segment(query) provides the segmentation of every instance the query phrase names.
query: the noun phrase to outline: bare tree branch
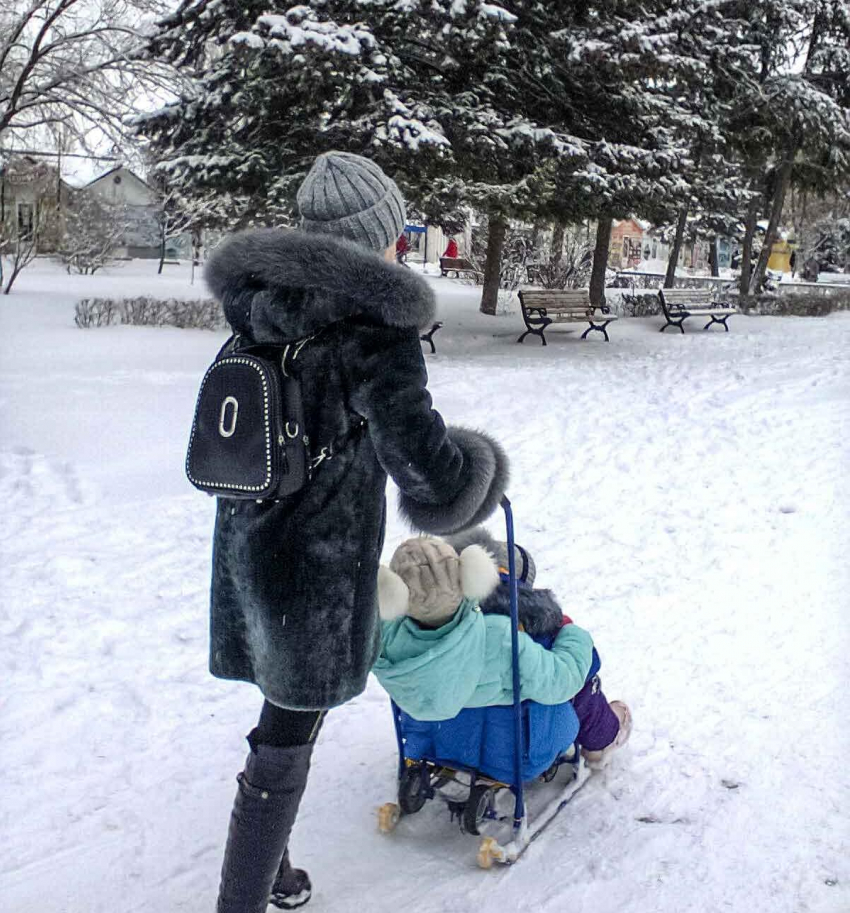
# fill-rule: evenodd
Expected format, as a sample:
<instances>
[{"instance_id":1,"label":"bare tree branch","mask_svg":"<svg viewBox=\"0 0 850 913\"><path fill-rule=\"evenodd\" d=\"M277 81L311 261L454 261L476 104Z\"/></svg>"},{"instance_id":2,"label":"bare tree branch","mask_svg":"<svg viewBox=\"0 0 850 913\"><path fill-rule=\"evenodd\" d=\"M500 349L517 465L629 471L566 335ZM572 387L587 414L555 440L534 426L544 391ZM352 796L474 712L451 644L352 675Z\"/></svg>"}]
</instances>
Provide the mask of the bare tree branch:
<instances>
[{"instance_id":1,"label":"bare tree branch","mask_svg":"<svg viewBox=\"0 0 850 913\"><path fill-rule=\"evenodd\" d=\"M143 18L148 14L160 15L168 12L167 0L8 0L0 9L0 144L10 130L16 135L47 124L65 123L74 129L80 141L95 128L118 142L127 138L127 116L142 109L148 99L156 98L160 103L173 93L179 82L164 63L144 59L147 38Z\"/></svg>"}]
</instances>

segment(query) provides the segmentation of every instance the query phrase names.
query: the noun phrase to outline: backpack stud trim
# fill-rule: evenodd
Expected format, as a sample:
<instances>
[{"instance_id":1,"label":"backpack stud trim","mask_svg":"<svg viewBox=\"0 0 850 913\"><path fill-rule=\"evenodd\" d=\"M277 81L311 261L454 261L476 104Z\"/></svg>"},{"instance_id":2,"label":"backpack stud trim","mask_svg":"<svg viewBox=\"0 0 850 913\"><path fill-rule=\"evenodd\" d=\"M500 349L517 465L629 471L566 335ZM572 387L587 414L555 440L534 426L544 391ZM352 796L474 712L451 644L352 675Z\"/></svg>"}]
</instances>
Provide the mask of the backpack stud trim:
<instances>
[{"instance_id":1,"label":"backpack stud trim","mask_svg":"<svg viewBox=\"0 0 850 913\"><path fill-rule=\"evenodd\" d=\"M250 486L242 484L199 480L190 472L189 457L197 428L197 413L193 422L186 462L186 473L192 483L200 487L217 487L252 492L259 492L265 490L271 482L273 471L270 426L269 389L267 379L263 371L254 361L237 356L228 356L213 363L207 371L202 382L199 395L202 394L207 381L216 369L226 364L243 364L257 371L261 381L263 398L263 410L266 446L266 476L263 484ZM230 435L235 431L236 421L236 412L234 412ZM219 432L226 437L231 436L224 433L220 424ZM225 401L237 402L233 397L228 397ZM224 412L223 406L222 419L223 424Z\"/></svg>"}]
</instances>

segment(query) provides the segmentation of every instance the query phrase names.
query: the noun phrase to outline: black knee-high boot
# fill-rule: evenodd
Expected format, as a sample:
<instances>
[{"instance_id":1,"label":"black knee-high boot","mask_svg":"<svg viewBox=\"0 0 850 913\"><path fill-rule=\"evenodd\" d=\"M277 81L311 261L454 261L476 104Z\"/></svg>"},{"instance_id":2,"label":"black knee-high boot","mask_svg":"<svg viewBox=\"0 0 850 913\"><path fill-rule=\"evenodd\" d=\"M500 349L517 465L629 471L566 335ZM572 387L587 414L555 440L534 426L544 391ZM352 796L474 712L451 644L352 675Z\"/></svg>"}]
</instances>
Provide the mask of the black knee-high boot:
<instances>
[{"instance_id":1,"label":"black knee-high boot","mask_svg":"<svg viewBox=\"0 0 850 913\"><path fill-rule=\"evenodd\" d=\"M288 748L260 744L253 745L243 772L238 778L238 789L232 812L222 872L222 877L217 908L218 913L266 913L271 891L280 867L306 784L313 747L311 743Z\"/></svg>"}]
</instances>

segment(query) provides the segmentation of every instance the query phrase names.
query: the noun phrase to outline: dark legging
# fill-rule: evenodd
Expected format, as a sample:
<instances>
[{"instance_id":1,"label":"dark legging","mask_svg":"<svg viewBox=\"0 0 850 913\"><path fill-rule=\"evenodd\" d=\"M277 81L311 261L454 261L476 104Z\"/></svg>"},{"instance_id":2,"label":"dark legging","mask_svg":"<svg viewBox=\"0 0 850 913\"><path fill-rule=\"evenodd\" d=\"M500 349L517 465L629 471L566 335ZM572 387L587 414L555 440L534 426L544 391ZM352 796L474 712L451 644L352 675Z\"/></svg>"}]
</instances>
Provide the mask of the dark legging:
<instances>
[{"instance_id":1,"label":"dark legging","mask_svg":"<svg viewBox=\"0 0 850 913\"><path fill-rule=\"evenodd\" d=\"M257 726L247 738L253 749L258 745L265 745L284 748L306 745L315 741L327 711L298 711L281 708L266 700L263 705Z\"/></svg>"}]
</instances>

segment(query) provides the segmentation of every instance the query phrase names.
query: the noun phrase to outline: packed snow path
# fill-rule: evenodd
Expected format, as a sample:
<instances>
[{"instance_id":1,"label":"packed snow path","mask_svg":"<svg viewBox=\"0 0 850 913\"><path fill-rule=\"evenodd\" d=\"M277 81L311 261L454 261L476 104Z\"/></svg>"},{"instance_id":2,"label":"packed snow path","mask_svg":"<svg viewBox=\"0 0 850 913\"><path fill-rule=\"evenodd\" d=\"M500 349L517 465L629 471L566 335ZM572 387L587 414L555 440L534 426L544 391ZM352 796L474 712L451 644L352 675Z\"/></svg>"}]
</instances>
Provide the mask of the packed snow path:
<instances>
[{"instance_id":1,"label":"packed snow path","mask_svg":"<svg viewBox=\"0 0 850 913\"><path fill-rule=\"evenodd\" d=\"M517 347L521 318L478 316L474 290L435 278L444 328L428 361L435 403L449 421L488 429L511 455L517 536L536 555L539 585L553 587L574 619L591 630L602 654L604 690L631 703L636 724L631 742L606 773L597 774L513 869L483 872L474 867L476 840L462 837L434 803L388 838L376 833L375 807L394 798L395 744L386 698L374 682L362 697L329 715L291 849L316 883L312 911L535 911L605 913L846 913L850 908L850 733L846 712L850 670L850 314L821 319L732 318L730 333L658 334L661 319L619 320L609 344L554 327L546 349L532 339ZM208 913L213 910L230 803L261 698L251 686L216 682L206 672L206 620L212 502L184 482L182 460L198 381L223 334L123 327L83 331L73 328L73 302L86 293L197 295L183 276L157 277L136 263L105 276L71 277L42 264L22 275L12 296L0 298L0 492L4 506L0 588L0 793L0 912L5 913ZM407 533L391 516L386 556Z\"/></svg>"}]
</instances>

